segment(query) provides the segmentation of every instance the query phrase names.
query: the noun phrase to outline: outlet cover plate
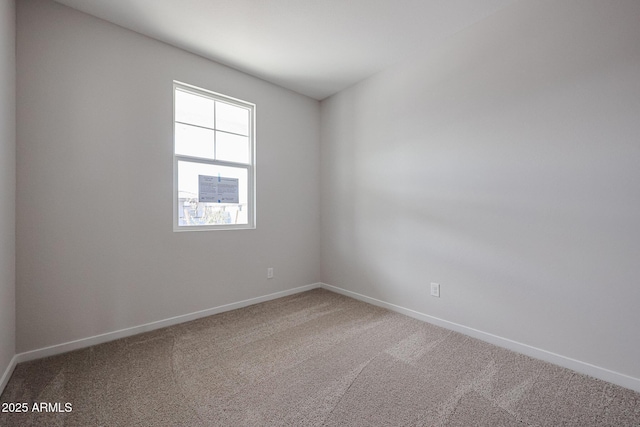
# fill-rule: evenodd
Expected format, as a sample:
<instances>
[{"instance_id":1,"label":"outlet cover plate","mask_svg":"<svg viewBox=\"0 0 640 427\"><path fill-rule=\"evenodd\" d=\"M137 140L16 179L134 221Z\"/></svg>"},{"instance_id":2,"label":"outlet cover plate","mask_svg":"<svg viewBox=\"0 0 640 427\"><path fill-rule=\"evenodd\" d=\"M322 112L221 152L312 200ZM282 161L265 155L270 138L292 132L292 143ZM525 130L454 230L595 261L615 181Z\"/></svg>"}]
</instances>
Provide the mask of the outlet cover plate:
<instances>
[{"instance_id":1,"label":"outlet cover plate","mask_svg":"<svg viewBox=\"0 0 640 427\"><path fill-rule=\"evenodd\" d=\"M440 284L436 283L431 283L431 296L436 297L440 297Z\"/></svg>"}]
</instances>

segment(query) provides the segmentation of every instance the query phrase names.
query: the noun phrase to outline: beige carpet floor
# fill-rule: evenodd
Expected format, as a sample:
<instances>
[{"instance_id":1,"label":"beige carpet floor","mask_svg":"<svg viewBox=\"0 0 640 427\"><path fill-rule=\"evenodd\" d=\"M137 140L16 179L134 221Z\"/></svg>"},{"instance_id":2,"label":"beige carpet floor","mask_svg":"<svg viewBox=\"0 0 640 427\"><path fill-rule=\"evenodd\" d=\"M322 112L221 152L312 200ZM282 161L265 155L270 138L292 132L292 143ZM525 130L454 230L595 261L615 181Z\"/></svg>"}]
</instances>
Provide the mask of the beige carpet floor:
<instances>
[{"instance_id":1,"label":"beige carpet floor","mask_svg":"<svg viewBox=\"0 0 640 427\"><path fill-rule=\"evenodd\" d=\"M1 426L420 426L640 426L640 394L422 322L321 289L315 290L45 359L19 364L0 399L2 403L11 402L73 404L71 413L0 413Z\"/></svg>"}]
</instances>

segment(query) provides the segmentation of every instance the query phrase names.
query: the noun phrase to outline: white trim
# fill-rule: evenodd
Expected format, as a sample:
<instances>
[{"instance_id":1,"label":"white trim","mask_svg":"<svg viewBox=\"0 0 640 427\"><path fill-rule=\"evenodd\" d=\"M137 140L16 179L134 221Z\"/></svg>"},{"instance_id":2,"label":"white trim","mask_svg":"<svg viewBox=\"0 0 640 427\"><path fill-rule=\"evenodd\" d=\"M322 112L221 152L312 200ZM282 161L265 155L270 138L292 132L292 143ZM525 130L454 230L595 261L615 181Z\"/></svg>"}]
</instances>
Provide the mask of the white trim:
<instances>
[{"instance_id":1,"label":"white trim","mask_svg":"<svg viewBox=\"0 0 640 427\"><path fill-rule=\"evenodd\" d=\"M299 293L321 287L321 283L317 283L309 285L303 286L262 296L223 305L195 312L166 319L85 338L17 354L11 362L19 363L60 354L79 349L154 330L186 322L232 310Z\"/></svg>"},{"instance_id":2,"label":"white trim","mask_svg":"<svg viewBox=\"0 0 640 427\"><path fill-rule=\"evenodd\" d=\"M320 283L322 288L365 302L394 311L425 322L464 334L501 347L584 374L636 391L640 393L640 379L597 366L525 344L465 326L380 300L341 288L324 283Z\"/></svg>"},{"instance_id":3,"label":"white trim","mask_svg":"<svg viewBox=\"0 0 640 427\"><path fill-rule=\"evenodd\" d=\"M14 355L10 361L4 373L0 379L0 395L3 393L6 386L18 362L18 356Z\"/></svg>"}]
</instances>

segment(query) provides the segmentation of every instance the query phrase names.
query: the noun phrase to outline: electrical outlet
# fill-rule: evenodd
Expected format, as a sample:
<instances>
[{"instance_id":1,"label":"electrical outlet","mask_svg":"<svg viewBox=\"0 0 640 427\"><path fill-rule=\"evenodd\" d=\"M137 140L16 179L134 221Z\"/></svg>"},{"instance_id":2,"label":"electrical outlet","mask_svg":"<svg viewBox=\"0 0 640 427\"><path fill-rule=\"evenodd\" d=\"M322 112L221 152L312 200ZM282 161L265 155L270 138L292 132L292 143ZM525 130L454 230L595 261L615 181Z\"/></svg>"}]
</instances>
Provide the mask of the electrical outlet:
<instances>
[{"instance_id":1,"label":"electrical outlet","mask_svg":"<svg viewBox=\"0 0 640 427\"><path fill-rule=\"evenodd\" d=\"M436 297L440 297L440 284L436 283L431 283L431 296Z\"/></svg>"},{"instance_id":2,"label":"electrical outlet","mask_svg":"<svg viewBox=\"0 0 640 427\"><path fill-rule=\"evenodd\" d=\"M272 279L274 276L274 269L272 268L268 268L267 271L267 277L268 279Z\"/></svg>"}]
</instances>

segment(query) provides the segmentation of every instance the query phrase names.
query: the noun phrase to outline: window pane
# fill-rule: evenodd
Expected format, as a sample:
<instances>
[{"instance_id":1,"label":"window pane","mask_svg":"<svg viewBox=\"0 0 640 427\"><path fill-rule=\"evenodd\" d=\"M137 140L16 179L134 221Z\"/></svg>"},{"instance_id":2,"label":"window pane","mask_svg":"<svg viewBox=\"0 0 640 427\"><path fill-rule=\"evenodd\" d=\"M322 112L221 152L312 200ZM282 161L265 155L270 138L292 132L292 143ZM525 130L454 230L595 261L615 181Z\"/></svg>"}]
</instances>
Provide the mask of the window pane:
<instances>
[{"instance_id":1,"label":"window pane","mask_svg":"<svg viewBox=\"0 0 640 427\"><path fill-rule=\"evenodd\" d=\"M180 226L216 225L233 224L248 224L248 173L247 169L197 163L196 162L178 161L178 214ZM237 178L239 186L239 203L207 203L199 202L198 186L199 180L199 175L216 176L227 178Z\"/></svg>"},{"instance_id":2,"label":"window pane","mask_svg":"<svg viewBox=\"0 0 640 427\"><path fill-rule=\"evenodd\" d=\"M180 90L175 90L175 120L181 122L205 127L214 128L214 116L215 100L185 92Z\"/></svg>"},{"instance_id":3,"label":"window pane","mask_svg":"<svg viewBox=\"0 0 640 427\"><path fill-rule=\"evenodd\" d=\"M255 105L227 97L223 95L174 82L174 203L176 203L174 231L199 229L206 230L227 228L234 229L254 228L255 200L252 177L253 173L253 121Z\"/></svg>"},{"instance_id":4,"label":"window pane","mask_svg":"<svg viewBox=\"0 0 640 427\"><path fill-rule=\"evenodd\" d=\"M176 123L175 126L175 154L212 159L214 158L214 131L207 129Z\"/></svg>"},{"instance_id":5,"label":"window pane","mask_svg":"<svg viewBox=\"0 0 640 427\"><path fill-rule=\"evenodd\" d=\"M240 163L249 163L249 138L245 136L240 136L223 132L216 132L216 159L219 160L230 161Z\"/></svg>"},{"instance_id":6,"label":"window pane","mask_svg":"<svg viewBox=\"0 0 640 427\"><path fill-rule=\"evenodd\" d=\"M216 129L243 135L247 136L249 133L249 112L247 109L221 102L216 102Z\"/></svg>"}]
</instances>

